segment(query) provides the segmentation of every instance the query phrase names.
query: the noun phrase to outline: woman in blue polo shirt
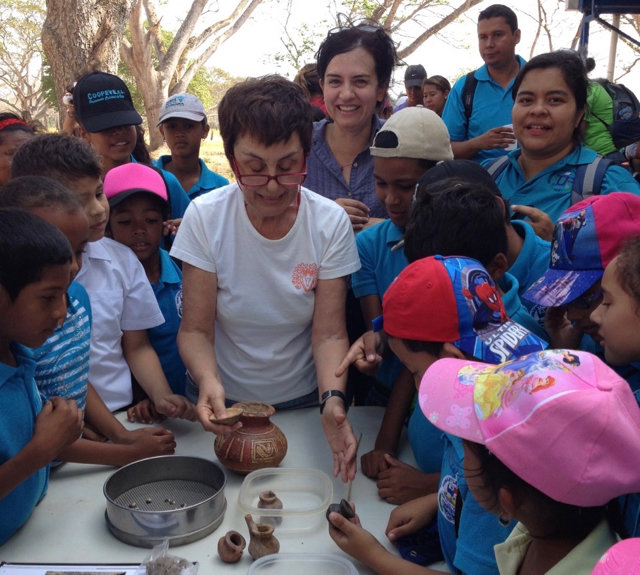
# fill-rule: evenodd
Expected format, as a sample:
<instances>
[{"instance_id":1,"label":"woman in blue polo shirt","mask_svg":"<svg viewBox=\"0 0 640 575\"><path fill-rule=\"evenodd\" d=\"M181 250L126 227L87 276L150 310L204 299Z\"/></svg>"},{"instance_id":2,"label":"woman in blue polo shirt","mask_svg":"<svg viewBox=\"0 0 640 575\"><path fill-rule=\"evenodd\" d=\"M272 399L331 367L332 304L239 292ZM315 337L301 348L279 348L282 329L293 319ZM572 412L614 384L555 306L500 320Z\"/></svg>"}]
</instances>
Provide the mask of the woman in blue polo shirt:
<instances>
[{"instance_id":1,"label":"woman in blue polo shirt","mask_svg":"<svg viewBox=\"0 0 640 575\"><path fill-rule=\"evenodd\" d=\"M512 111L513 128L520 148L508 153L506 166L494 176L503 197L513 205L531 206L540 209L555 221L563 211L579 199L574 192L579 188L581 166L592 165L597 156L596 152L585 147L581 144L586 106L588 82L583 62L576 53L567 49L539 55L531 59L521 70L513 86L514 104ZM611 164L606 170L601 183L593 193L605 194L615 191L626 191L640 196L640 186L626 169ZM496 159L482 163L487 169Z\"/></svg>"}]
</instances>

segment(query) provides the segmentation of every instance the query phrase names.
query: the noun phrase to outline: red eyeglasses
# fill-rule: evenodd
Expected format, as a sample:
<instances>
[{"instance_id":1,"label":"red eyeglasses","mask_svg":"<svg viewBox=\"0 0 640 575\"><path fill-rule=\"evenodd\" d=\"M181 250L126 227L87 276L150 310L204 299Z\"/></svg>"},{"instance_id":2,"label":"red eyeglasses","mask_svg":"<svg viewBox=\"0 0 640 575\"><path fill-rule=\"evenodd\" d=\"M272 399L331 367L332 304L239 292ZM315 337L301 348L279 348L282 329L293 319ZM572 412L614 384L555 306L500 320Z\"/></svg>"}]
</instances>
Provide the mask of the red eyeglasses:
<instances>
[{"instance_id":1,"label":"red eyeglasses","mask_svg":"<svg viewBox=\"0 0 640 575\"><path fill-rule=\"evenodd\" d=\"M271 180L275 180L280 186L292 186L301 185L304 181L307 175L306 166L306 156L304 159L302 171L298 172L286 173L278 174L273 176L265 174L240 174L236 159L232 157L234 171L237 181L244 186L249 187L265 187Z\"/></svg>"}]
</instances>

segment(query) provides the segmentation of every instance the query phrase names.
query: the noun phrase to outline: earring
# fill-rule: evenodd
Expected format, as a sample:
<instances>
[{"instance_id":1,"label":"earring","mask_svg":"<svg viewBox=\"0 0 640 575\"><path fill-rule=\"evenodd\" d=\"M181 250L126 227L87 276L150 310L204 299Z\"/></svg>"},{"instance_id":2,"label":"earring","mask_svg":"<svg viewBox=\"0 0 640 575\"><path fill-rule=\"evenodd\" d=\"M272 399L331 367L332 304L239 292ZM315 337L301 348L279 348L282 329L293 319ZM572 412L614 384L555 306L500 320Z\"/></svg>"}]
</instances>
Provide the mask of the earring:
<instances>
[{"instance_id":1,"label":"earring","mask_svg":"<svg viewBox=\"0 0 640 575\"><path fill-rule=\"evenodd\" d=\"M503 514L500 514L498 517L499 524L506 527L507 526L510 524L510 520L503 516Z\"/></svg>"}]
</instances>

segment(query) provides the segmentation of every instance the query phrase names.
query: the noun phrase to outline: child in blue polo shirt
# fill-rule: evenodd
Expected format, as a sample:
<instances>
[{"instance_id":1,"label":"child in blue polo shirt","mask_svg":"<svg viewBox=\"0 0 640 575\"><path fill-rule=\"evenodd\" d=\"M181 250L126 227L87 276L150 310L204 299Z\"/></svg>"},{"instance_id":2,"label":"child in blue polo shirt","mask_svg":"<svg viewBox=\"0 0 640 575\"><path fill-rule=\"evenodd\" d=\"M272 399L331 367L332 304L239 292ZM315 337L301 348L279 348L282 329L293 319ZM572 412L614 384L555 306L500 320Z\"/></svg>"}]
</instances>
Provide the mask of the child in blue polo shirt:
<instances>
[{"instance_id":1,"label":"child in blue polo shirt","mask_svg":"<svg viewBox=\"0 0 640 575\"><path fill-rule=\"evenodd\" d=\"M163 155L154 162L155 166L171 173L176 177L191 200L214 189L230 184L226 178L210 170L199 156L201 141L206 139L210 129L203 104L196 96L186 93L172 95L163 105L159 115L158 127L171 151L171 155Z\"/></svg>"},{"instance_id":2,"label":"child in blue polo shirt","mask_svg":"<svg viewBox=\"0 0 640 575\"><path fill-rule=\"evenodd\" d=\"M156 352L172 391L177 394L184 395L186 370L178 352L176 338L182 315L182 273L178 266L161 246L163 237L163 224L168 210L167 191L162 178L158 171L142 164L129 163L114 168L107 173L104 180L104 191L110 205L109 231L114 240L131 248L143 266L165 320L161 325L148 329L149 341ZM146 415L141 420L146 420L153 411L151 403L145 399L134 407L137 412Z\"/></svg>"},{"instance_id":3,"label":"child in blue polo shirt","mask_svg":"<svg viewBox=\"0 0 640 575\"><path fill-rule=\"evenodd\" d=\"M350 276L353 293L358 298L366 326L370 329L372 320L381 314L383 293L407 263L403 250L394 248L402 238L410 213L416 184L422 175L443 160L450 160L453 156L446 127L437 114L421 106L404 108L393 115L376 135L369 151L373 157L376 198L384 205L389 217L379 224L359 232L355 237L362 268ZM395 456L402 427L415 392L410 375L395 356L390 353L385 358L376 374L375 384L366 397L366 404L387 406L382 424L375 443L375 449L363 455L361 461L363 473L369 477L378 480L380 496L392 503L401 503L416 495L406 485L402 491L384 488L396 473L387 456ZM423 440L433 445L430 456L421 467L425 473L436 473L440 467L439 442L435 436L433 441ZM438 484L435 477L432 487Z\"/></svg>"},{"instance_id":4,"label":"child in blue polo shirt","mask_svg":"<svg viewBox=\"0 0 640 575\"><path fill-rule=\"evenodd\" d=\"M34 380L35 362L28 347L39 347L64 320L67 307L66 292L70 282L72 250L64 235L51 224L23 210L0 208L0 314L3 320L0 324L0 546L26 522L34 508L46 492L48 481L48 465L67 446L76 440L82 432L82 413L75 401L54 397L43 405Z\"/></svg>"},{"instance_id":5,"label":"child in blue polo shirt","mask_svg":"<svg viewBox=\"0 0 640 575\"><path fill-rule=\"evenodd\" d=\"M497 288L486 269L476 260L470 258L433 256L414 261L403 270L385 293L383 301L383 328L390 347L411 373L417 387L428 367L442 357L474 358L493 363L544 349L547 344L523 327L510 320ZM401 505L392 512L387 531L390 540L401 545L402 539L427 525L436 514L442 552L451 571L477 575L492 575L497 572L492 544L502 542L510 532L508 525L502 525L488 512L484 510L468 489L463 472L464 462L462 444L458 438L445 434L439 490ZM368 533L358 525L347 526L334 512L330 516L330 535L341 548L380 573L433 573L428 568L421 569L399 557L389 553ZM353 346L349 354L358 366L365 358ZM402 519L420 516L420 525Z\"/></svg>"}]
</instances>

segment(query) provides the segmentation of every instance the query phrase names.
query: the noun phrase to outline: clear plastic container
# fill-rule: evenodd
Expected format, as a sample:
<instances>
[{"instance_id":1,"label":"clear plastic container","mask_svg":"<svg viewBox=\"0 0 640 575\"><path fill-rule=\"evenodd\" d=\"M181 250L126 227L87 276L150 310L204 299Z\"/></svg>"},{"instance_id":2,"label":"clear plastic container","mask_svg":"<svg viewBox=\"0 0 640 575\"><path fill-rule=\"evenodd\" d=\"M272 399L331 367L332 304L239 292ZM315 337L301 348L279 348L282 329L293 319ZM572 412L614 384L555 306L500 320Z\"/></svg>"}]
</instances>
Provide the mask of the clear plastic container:
<instances>
[{"instance_id":1,"label":"clear plastic container","mask_svg":"<svg viewBox=\"0 0 640 575\"><path fill-rule=\"evenodd\" d=\"M322 525L325 513L332 500L333 494L333 485L331 479L324 473L318 470L303 468L265 468L254 471L246 476L241 486L237 502L244 513L250 513L256 522L272 524L276 527L277 536L287 533L312 531ZM266 491L272 491L283 503L282 509L263 509L258 507L259 495Z\"/></svg>"},{"instance_id":2,"label":"clear plastic container","mask_svg":"<svg viewBox=\"0 0 640 575\"><path fill-rule=\"evenodd\" d=\"M304 575L357 575L358 571L349 560L338 555L315 553L303 554L289 553L280 553L272 555L263 556L254 562L249 569L248 575L288 575L304 573Z\"/></svg>"}]
</instances>

